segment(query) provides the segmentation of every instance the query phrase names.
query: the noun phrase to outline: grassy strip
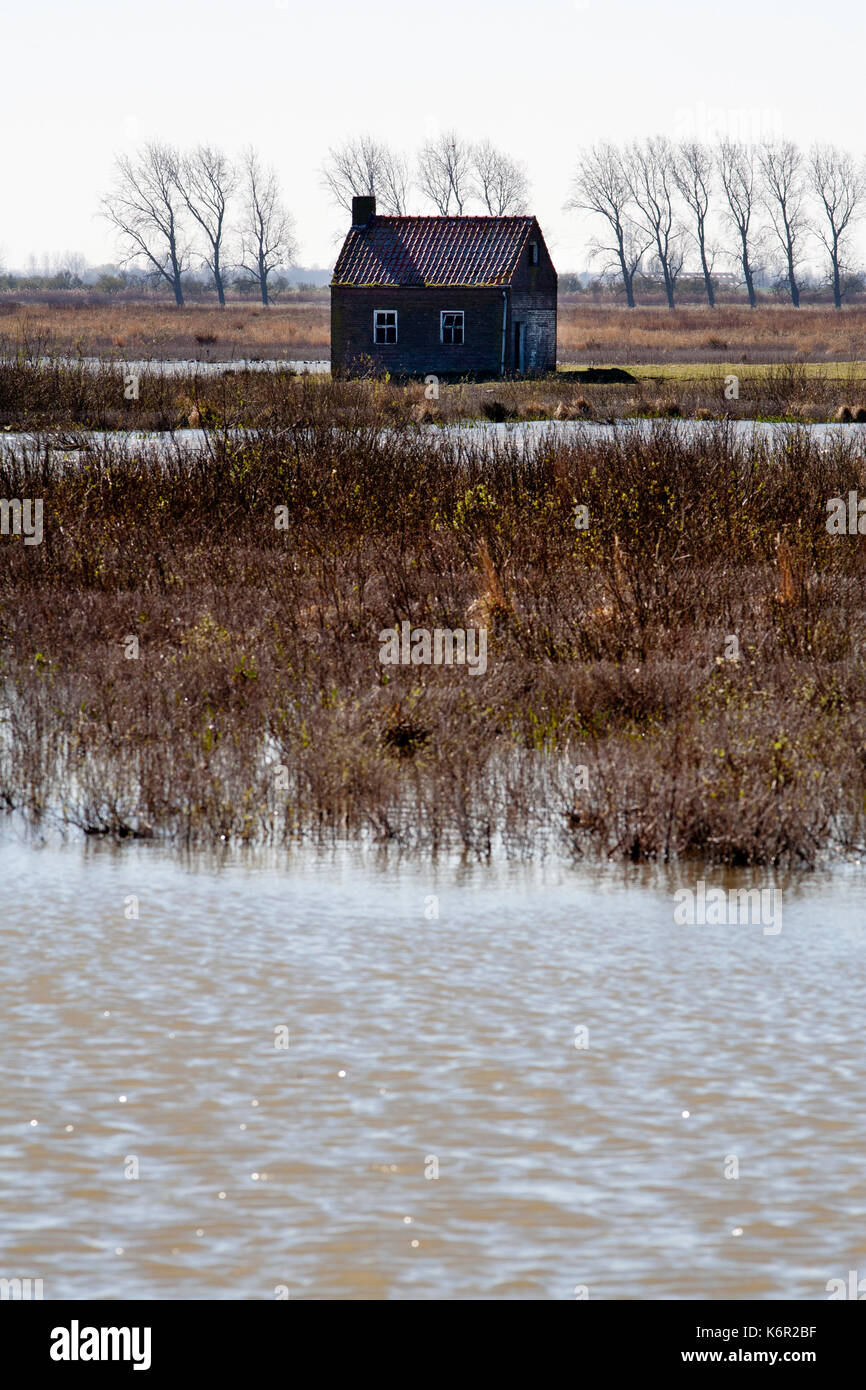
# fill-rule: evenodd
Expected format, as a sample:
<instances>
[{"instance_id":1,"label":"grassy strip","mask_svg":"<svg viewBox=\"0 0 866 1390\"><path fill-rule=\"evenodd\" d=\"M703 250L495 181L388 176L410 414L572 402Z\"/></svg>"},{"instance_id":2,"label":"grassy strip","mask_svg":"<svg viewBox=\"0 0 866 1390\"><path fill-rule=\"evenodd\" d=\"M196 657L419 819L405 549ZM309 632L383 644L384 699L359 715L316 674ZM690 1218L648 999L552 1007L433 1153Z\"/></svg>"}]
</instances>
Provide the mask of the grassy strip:
<instances>
[{"instance_id":1,"label":"grassy strip","mask_svg":"<svg viewBox=\"0 0 866 1390\"><path fill-rule=\"evenodd\" d=\"M791 372L797 376L835 382L856 384L862 389L866 382L866 365L863 361L817 362L800 361L791 365L768 362L732 362L648 363L626 364L626 368L638 381L671 382L681 384L714 381L733 373L743 380L760 379L772 374L781 375ZM566 372L573 370L576 364L561 364L559 370ZM614 363L596 363L601 367L614 367Z\"/></svg>"},{"instance_id":2,"label":"grassy strip","mask_svg":"<svg viewBox=\"0 0 866 1390\"><path fill-rule=\"evenodd\" d=\"M452 423L473 420L606 419L662 416L780 420L811 422L866 419L866 378L850 370L841 375L838 365L826 369L798 364L738 369L733 395L726 366L670 369L631 368L633 381L590 383L561 372L535 381L440 383L433 399L422 381L332 382L326 377L309 380L288 370L269 371L224 369L215 373L142 371L131 377L109 364L98 368L52 355L43 344L32 344L25 353L0 339L0 428L20 431L133 429L167 431L188 426L222 430L292 425L311 410L331 409L338 424L372 411L388 424Z\"/></svg>"}]
</instances>

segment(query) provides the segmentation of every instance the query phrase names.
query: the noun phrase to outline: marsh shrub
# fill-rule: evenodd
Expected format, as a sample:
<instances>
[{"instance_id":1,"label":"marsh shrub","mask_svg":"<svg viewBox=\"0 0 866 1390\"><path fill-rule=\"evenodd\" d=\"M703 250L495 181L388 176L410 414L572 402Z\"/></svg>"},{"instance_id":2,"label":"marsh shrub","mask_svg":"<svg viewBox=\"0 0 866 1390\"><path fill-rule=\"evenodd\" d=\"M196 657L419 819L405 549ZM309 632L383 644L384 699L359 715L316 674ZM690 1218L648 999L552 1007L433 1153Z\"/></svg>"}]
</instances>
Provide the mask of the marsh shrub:
<instances>
[{"instance_id":1,"label":"marsh shrub","mask_svg":"<svg viewBox=\"0 0 866 1390\"><path fill-rule=\"evenodd\" d=\"M329 413L337 425L348 415L388 424L472 421L615 419L643 416L850 422L864 414L863 406L846 405L839 415L840 381L830 372L791 363L757 369L740 377L737 397L727 395L728 370L721 366L665 382L661 397L657 378L641 382L590 381L562 372L546 378L488 383L464 381L438 383L436 400L429 399L423 382L412 380L331 381L327 375L305 375L286 365L264 370L225 365L215 371L190 367L167 374L158 363L136 369L136 394L127 397L124 388L125 367L119 362L90 363L79 353L63 357L51 336L28 334L0 337L0 427L18 430L57 428L80 430L137 429L169 431L186 426L194 407L194 418L212 429L237 429L292 422L312 410L318 418ZM852 392L861 388L853 379L847 385ZM203 345L214 335L198 335Z\"/></svg>"},{"instance_id":2,"label":"marsh shrub","mask_svg":"<svg viewBox=\"0 0 866 1390\"><path fill-rule=\"evenodd\" d=\"M804 863L861 846L866 773L866 565L861 538L827 535L827 499L866 486L864 443L854 431L821 448L802 430L769 440L736 438L724 422L697 437L662 420L648 434L624 427L605 439L551 429L529 442L426 430L396 418L383 430L379 385L291 381L264 421L245 438L217 429L197 452L92 442L85 456L59 453L47 435L23 449L0 448L0 496L44 498L44 542L36 548L0 538L0 797L7 808L74 824L91 833L170 835L193 841L358 835L402 844L529 853L540 846L648 860L690 854L727 863ZM427 628L464 628L482 620L489 630L487 673L475 678L460 666L381 666L378 633L404 619ZM589 527L575 528L575 503L588 507ZM287 508L288 530L274 525L277 506ZM588 768L588 786L574 785L578 766Z\"/></svg>"}]
</instances>

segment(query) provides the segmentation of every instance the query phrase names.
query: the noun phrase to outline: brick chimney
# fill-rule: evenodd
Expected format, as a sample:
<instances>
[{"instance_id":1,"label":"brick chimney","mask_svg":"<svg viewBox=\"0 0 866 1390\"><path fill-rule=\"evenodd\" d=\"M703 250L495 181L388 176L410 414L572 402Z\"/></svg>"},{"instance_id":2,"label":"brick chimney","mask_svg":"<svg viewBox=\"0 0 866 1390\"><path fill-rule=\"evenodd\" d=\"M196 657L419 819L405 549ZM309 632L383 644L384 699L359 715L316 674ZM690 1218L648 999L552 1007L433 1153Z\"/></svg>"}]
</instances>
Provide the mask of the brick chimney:
<instances>
[{"instance_id":1,"label":"brick chimney","mask_svg":"<svg viewBox=\"0 0 866 1390\"><path fill-rule=\"evenodd\" d=\"M352 200L352 226L356 228L365 227L369 221L376 214L376 200L374 196L355 196Z\"/></svg>"}]
</instances>

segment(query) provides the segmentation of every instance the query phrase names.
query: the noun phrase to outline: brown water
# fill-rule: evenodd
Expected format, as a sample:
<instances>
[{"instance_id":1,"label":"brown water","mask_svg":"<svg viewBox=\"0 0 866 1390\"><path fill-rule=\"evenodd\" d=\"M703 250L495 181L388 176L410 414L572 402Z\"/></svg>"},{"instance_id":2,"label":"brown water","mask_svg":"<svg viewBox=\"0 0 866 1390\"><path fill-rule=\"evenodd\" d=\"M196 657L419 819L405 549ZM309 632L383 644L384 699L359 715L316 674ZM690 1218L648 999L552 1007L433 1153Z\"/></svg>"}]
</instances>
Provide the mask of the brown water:
<instances>
[{"instance_id":1,"label":"brown water","mask_svg":"<svg viewBox=\"0 0 866 1390\"><path fill-rule=\"evenodd\" d=\"M583 1285L591 1298L826 1298L827 1280L866 1273L864 998L866 877L859 869L783 882L783 930L772 936L756 925L675 926L672 895L698 872L457 866L385 861L353 854L182 861L152 847L35 848L8 838L0 842L2 1024L0 1028L0 1277L43 1278L44 1298L572 1298ZM710 883L767 885L768 876L705 876ZM589 1028L588 1047L575 1047L579 1027Z\"/></svg>"}]
</instances>

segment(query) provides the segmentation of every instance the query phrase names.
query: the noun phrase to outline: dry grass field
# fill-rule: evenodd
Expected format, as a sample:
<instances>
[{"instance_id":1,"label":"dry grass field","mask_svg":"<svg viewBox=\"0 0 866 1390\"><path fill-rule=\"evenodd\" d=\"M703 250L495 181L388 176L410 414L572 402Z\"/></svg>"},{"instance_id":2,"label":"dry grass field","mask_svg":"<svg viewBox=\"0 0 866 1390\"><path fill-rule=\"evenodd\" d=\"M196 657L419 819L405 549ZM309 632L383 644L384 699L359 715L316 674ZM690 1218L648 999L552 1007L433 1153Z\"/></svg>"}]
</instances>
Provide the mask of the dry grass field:
<instances>
[{"instance_id":1,"label":"dry grass field","mask_svg":"<svg viewBox=\"0 0 866 1390\"><path fill-rule=\"evenodd\" d=\"M630 310L615 307L587 306L570 296L560 302L558 356L562 362L596 364L756 363L853 361L866 356L866 306L857 306L837 312L824 306L795 308L783 305L762 306L751 312L746 306L724 306L711 310L702 306L688 306L672 312L662 307Z\"/></svg>"},{"instance_id":2,"label":"dry grass field","mask_svg":"<svg viewBox=\"0 0 866 1390\"><path fill-rule=\"evenodd\" d=\"M139 301L98 304L70 294L67 302L25 302L0 294L0 335L7 338L19 337L30 342L46 339L57 351L92 356L107 356L127 359L150 359L224 361L235 359L320 359L329 356L330 303L326 293L293 296L290 305L231 304L224 309L210 306L196 306L179 309L165 301Z\"/></svg>"},{"instance_id":3,"label":"dry grass field","mask_svg":"<svg viewBox=\"0 0 866 1390\"><path fill-rule=\"evenodd\" d=\"M240 358L281 359L326 358L329 353L329 301L327 291L298 294L267 309L255 304L231 304L224 309L200 305L179 309L165 301L150 300L96 303L93 298L55 295L49 303L0 295L0 336L49 340L59 351L104 356L222 361ZM672 312L660 306L630 310L588 303L579 295L560 296L558 356L563 364L698 364L858 361L866 356L866 306L856 305L838 312L823 306L805 306L798 310L778 303L751 310L744 306L687 306Z\"/></svg>"}]
</instances>

